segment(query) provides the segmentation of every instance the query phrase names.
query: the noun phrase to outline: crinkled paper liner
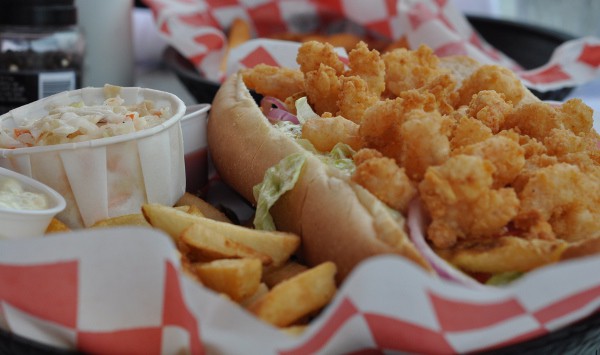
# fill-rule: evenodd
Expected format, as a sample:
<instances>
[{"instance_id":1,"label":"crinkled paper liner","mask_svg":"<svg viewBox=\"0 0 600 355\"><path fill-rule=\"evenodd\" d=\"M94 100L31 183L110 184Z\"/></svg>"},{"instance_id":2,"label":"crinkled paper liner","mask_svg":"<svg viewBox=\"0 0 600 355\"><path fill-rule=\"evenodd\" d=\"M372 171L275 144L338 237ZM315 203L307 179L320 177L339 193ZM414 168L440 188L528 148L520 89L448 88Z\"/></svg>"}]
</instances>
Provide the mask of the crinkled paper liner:
<instances>
[{"instance_id":1,"label":"crinkled paper liner","mask_svg":"<svg viewBox=\"0 0 600 355\"><path fill-rule=\"evenodd\" d=\"M85 230L34 240L0 241L0 325L27 338L54 346L95 353L175 354L184 351L195 353L254 353L269 354L348 353L364 350L399 351L436 354L463 353L507 346L550 333L594 313L600 305L600 275L592 270L600 268L600 258L593 257L564 262L533 271L506 287L468 287L432 276L401 257L383 256L370 259L358 266L343 284L332 302L311 324L302 336L296 337L284 333L264 323L233 303L205 288L182 273L177 250L168 236L159 231L145 228L124 227L110 230Z\"/></svg>"}]
</instances>

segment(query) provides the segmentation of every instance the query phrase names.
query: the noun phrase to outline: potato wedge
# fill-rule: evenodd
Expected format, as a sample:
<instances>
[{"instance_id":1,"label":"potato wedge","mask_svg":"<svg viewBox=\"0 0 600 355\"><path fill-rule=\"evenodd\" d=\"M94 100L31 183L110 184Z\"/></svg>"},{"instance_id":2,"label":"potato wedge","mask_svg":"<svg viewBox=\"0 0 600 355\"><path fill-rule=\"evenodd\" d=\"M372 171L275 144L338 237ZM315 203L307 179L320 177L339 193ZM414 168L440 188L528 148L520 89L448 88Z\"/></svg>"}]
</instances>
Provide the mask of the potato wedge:
<instances>
[{"instance_id":1,"label":"potato wedge","mask_svg":"<svg viewBox=\"0 0 600 355\"><path fill-rule=\"evenodd\" d=\"M97 222L92 225L91 228L113 227L120 226L146 226L150 227L151 226L146 220L142 214L130 214L114 217L108 218Z\"/></svg>"},{"instance_id":2,"label":"potato wedge","mask_svg":"<svg viewBox=\"0 0 600 355\"><path fill-rule=\"evenodd\" d=\"M223 222L231 223L231 221L225 214L209 203L202 199L190 193L186 192L175 204L175 206L181 206L186 205L190 206L200 212L204 217ZM190 211L191 214L197 214Z\"/></svg>"},{"instance_id":3,"label":"potato wedge","mask_svg":"<svg viewBox=\"0 0 600 355\"><path fill-rule=\"evenodd\" d=\"M71 229L65 224L59 220L55 218L52 218L51 221L46 229L45 234L47 234L65 232L71 231Z\"/></svg>"},{"instance_id":4,"label":"potato wedge","mask_svg":"<svg viewBox=\"0 0 600 355\"><path fill-rule=\"evenodd\" d=\"M269 255L274 266L282 265L297 249L300 243L300 238L296 235L290 233L254 230L249 228L192 215L167 206L156 204L146 204L142 206L142 211L145 217L151 225L162 230L171 236L175 242L177 241L182 232L193 224L200 224L206 229L210 229L216 234L227 237L228 239L237 243L243 244L263 254Z\"/></svg>"},{"instance_id":5,"label":"potato wedge","mask_svg":"<svg viewBox=\"0 0 600 355\"><path fill-rule=\"evenodd\" d=\"M265 295L269 292L269 288L267 286L264 282L260 282L259 286L255 292L253 294L239 302L242 307L246 308L250 305L257 301L257 300Z\"/></svg>"},{"instance_id":6,"label":"potato wedge","mask_svg":"<svg viewBox=\"0 0 600 355\"><path fill-rule=\"evenodd\" d=\"M325 262L278 284L268 293L249 306L248 310L264 321L273 325L280 327L285 327L290 325L302 318L324 307L333 297L336 291L336 286L334 277L337 270L335 264L331 262Z\"/></svg>"},{"instance_id":7,"label":"potato wedge","mask_svg":"<svg viewBox=\"0 0 600 355\"><path fill-rule=\"evenodd\" d=\"M263 265L270 265L273 261L270 256L259 251L257 251L246 245L230 239L223 234L216 232L197 223L190 226L182 232L178 245L183 254L191 261L210 261L218 259L237 258L250 258L259 259Z\"/></svg>"},{"instance_id":8,"label":"potato wedge","mask_svg":"<svg viewBox=\"0 0 600 355\"><path fill-rule=\"evenodd\" d=\"M295 276L300 273L306 271L309 267L292 261L290 261L285 264L279 267L270 267L263 271L263 282L270 288L271 288L283 281L290 278Z\"/></svg>"},{"instance_id":9,"label":"potato wedge","mask_svg":"<svg viewBox=\"0 0 600 355\"><path fill-rule=\"evenodd\" d=\"M205 286L217 292L226 294L233 300L237 302L254 294L261 283L262 265L259 259L222 259L206 263L197 263L192 265L191 269L197 276Z\"/></svg>"}]
</instances>

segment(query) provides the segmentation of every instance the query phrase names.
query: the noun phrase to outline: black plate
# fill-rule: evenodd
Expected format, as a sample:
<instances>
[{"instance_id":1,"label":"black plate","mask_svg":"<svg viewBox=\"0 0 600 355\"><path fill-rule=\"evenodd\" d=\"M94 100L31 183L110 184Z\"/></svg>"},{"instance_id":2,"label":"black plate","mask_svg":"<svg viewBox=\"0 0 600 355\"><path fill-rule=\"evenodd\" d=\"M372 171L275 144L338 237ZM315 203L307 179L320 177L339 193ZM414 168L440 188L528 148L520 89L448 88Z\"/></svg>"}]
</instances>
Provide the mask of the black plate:
<instances>
[{"instance_id":1,"label":"black plate","mask_svg":"<svg viewBox=\"0 0 600 355\"><path fill-rule=\"evenodd\" d=\"M571 35L541 27L512 21L475 16L467 16L468 20L486 41L513 59L526 69L532 69L546 64L555 48L567 40L574 39ZM169 69L173 71L195 99L201 103L211 103L219 87L218 83L207 79L197 72L192 64L172 47L168 47L163 54L163 59ZM561 100L571 92L572 87L545 92L531 91L542 100Z\"/></svg>"}]
</instances>

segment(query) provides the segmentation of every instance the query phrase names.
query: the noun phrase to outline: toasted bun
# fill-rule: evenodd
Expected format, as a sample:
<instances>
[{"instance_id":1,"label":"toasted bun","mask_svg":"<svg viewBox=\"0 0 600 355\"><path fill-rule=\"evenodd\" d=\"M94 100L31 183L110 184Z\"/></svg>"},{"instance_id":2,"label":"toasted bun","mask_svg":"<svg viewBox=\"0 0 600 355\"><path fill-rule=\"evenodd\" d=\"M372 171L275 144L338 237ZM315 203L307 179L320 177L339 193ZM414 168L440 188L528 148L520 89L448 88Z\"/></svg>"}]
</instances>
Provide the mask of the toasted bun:
<instances>
[{"instance_id":1,"label":"toasted bun","mask_svg":"<svg viewBox=\"0 0 600 355\"><path fill-rule=\"evenodd\" d=\"M429 271L430 267L405 234L404 219L383 208L381 202L367 191L322 162L317 157L307 152L307 159L295 187L283 195L271 209L277 229L298 234L302 238L301 255L310 266L326 261L333 261L338 267L337 279L340 283L358 263L374 255L389 254L400 254ZM253 187L262 181L266 170L291 154L305 151L301 146L271 125L256 104L245 85L240 74L230 76L221 87L212 104L207 130L209 150L216 169L223 180L250 202L255 203L252 191Z\"/></svg>"}]
</instances>

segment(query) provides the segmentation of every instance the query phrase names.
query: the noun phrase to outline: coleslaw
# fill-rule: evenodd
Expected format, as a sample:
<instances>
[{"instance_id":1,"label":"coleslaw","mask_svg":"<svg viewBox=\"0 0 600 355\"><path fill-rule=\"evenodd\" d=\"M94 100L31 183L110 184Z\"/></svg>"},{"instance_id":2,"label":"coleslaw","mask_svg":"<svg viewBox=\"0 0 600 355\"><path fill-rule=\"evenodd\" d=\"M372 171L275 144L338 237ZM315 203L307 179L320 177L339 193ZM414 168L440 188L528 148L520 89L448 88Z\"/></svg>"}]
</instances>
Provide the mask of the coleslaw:
<instances>
[{"instance_id":1,"label":"coleslaw","mask_svg":"<svg viewBox=\"0 0 600 355\"><path fill-rule=\"evenodd\" d=\"M94 105L86 105L82 102L65 105L50 107L47 115L41 118L16 127L3 127L0 131L0 148L18 148L72 143L126 134L157 126L170 118L172 114L169 107L156 108L153 101L147 100L131 105L124 105L124 100L119 95L120 87L105 85L104 90L106 99L100 104Z\"/></svg>"}]
</instances>

